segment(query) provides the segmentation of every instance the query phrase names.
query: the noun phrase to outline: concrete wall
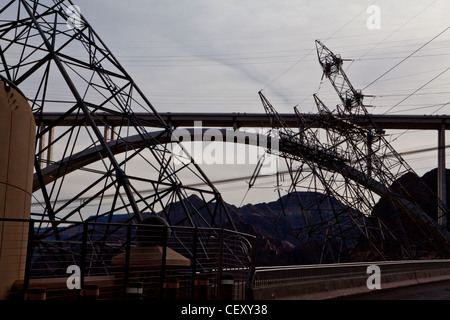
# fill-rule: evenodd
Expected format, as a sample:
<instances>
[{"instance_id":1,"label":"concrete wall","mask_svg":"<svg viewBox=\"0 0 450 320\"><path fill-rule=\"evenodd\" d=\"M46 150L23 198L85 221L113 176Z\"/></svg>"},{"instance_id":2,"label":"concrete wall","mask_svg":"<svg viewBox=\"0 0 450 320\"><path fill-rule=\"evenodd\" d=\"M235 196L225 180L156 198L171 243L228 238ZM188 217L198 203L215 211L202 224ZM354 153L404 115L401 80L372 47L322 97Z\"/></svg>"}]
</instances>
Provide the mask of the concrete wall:
<instances>
[{"instance_id":1,"label":"concrete wall","mask_svg":"<svg viewBox=\"0 0 450 320\"><path fill-rule=\"evenodd\" d=\"M33 182L33 165L35 150L35 133L36 127L31 109L26 99L17 91L11 88L6 88L4 83L0 81L0 218L30 219L32 180ZM6 299L11 286L18 279L23 278L25 266L26 251L28 235L28 224L21 222L0 221L0 299Z\"/></svg>"}]
</instances>

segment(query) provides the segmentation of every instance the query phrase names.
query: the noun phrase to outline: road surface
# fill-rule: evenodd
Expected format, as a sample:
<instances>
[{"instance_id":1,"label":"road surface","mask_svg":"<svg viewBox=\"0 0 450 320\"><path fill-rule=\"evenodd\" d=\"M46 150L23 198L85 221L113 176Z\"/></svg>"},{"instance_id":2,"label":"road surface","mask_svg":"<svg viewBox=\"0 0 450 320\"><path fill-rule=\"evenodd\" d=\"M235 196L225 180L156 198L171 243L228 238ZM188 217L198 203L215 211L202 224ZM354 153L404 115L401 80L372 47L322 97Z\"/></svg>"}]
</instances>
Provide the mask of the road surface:
<instances>
[{"instance_id":1,"label":"road surface","mask_svg":"<svg viewBox=\"0 0 450 320\"><path fill-rule=\"evenodd\" d=\"M450 300L450 281L441 281L443 282L438 282L392 289L381 290L375 291L369 293L345 298L341 298L341 300Z\"/></svg>"}]
</instances>

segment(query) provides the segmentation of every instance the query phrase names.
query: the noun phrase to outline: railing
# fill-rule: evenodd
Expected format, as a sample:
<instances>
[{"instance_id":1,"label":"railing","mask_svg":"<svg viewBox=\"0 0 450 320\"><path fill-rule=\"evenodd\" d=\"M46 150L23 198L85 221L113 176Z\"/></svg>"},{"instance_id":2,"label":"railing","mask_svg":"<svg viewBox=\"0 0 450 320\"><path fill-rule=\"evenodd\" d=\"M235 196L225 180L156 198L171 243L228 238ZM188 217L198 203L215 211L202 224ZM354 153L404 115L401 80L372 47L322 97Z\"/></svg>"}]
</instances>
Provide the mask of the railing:
<instances>
[{"instance_id":1,"label":"railing","mask_svg":"<svg viewBox=\"0 0 450 320\"><path fill-rule=\"evenodd\" d=\"M47 300L68 299L82 299L90 295L100 299L125 299L234 300L257 300L294 298L301 299L320 299L367 292L368 266L375 265L380 268L381 289L446 279L450 279L450 260L391 261L278 267L254 267L253 236L223 229L178 227L155 225L143 225L93 222L65 222L53 227L51 221L0 219L0 227L2 231L0 263L0 287L10 280L10 299L22 299L35 290L39 296L44 291ZM16 271L19 276L11 278L12 271Z\"/></svg>"},{"instance_id":2,"label":"railing","mask_svg":"<svg viewBox=\"0 0 450 320\"><path fill-rule=\"evenodd\" d=\"M46 299L78 299L87 291L97 293L99 299L128 299L132 297L142 299L207 299L211 300L224 299L244 300L253 269L252 248L253 236L224 229L180 227L155 225L144 225L94 222L65 222L53 227L51 221L16 220L0 219L0 226L7 231L9 224L21 224L24 236L28 238L26 249L22 248L23 258L26 262L21 277L12 284L10 297L20 299L31 288L39 287L46 289ZM4 250L17 237L11 234L5 237L1 247L4 261L8 261L7 254L20 254L20 251Z\"/></svg>"},{"instance_id":3,"label":"railing","mask_svg":"<svg viewBox=\"0 0 450 320\"><path fill-rule=\"evenodd\" d=\"M450 279L450 260L406 260L404 261L389 261L348 263L324 265L315 265L256 268L251 284L252 297L257 300L294 298L299 299L320 299L364 293L370 291L366 284L371 274L367 268L374 265L380 268L380 279L381 289L397 287Z\"/></svg>"}]
</instances>

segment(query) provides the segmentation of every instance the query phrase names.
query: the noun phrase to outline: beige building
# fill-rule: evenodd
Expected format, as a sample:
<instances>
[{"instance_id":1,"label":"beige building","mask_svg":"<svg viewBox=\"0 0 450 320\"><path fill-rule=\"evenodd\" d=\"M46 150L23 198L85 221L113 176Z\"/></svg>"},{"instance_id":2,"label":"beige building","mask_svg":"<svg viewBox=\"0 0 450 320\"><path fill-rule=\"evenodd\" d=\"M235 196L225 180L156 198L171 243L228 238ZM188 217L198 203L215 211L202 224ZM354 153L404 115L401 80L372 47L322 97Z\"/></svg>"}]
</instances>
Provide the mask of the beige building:
<instances>
[{"instance_id":1,"label":"beige building","mask_svg":"<svg viewBox=\"0 0 450 320\"><path fill-rule=\"evenodd\" d=\"M0 81L0 204L0 218L17 219L29 219L30 215L33 173L33 166L35 146L36 127L31 109L26 99L16 90L7 86L4 82ZM24 275L28 233L28 224L22 222L4 221L0 220L0 300L7 299L9 291L15 280L22 279Z\"/></svg>"}]
</instances>

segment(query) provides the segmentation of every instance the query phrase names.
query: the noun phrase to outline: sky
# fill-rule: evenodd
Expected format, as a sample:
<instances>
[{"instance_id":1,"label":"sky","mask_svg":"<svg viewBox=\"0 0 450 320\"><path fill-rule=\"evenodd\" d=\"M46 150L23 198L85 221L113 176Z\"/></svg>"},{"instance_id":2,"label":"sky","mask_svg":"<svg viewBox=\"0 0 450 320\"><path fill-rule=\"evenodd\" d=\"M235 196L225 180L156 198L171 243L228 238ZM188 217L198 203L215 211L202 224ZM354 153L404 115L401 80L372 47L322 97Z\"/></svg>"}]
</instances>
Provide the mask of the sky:
<instances>
[{"instance_id":1,"label":"sky","mask_svg":"<svg viewBox=\"0 0 450 320\"><path fill-rule=\"evenodd\" d=\"M261 107L257 94L262 88L281 111L291 112L294 105L299 104L302 112L314 111L311 94L318 92L322 72L317 62L314 40L320 39L332 50L345 58L358 60L351 63L348 73L355 86L367 84L449 26L450 2L442 0L417 1L247 1L154 1L134 0L115 2L103 0L78 0L82 13L160 111L225 112L261 112ZM408 94L448 67L449 30L419 52L416 57L409 59L365 92L369 95ZM373 3L380 8L380 28L371 30L366 25L371 15L366 11ZM379 97L379 112L386 112L398 96L388 99ZM392 111L407 112L415 103L426 100L418 96ZM444 89L450 77L445 74L428 88ZM326 85L320 92L322 96L335 95ZM436 103L443 101L443 96ZM426 113L436 110L431 108Z\"/></svg>"},{"instance_id":2,"label":"sky","mask_svg":"<svg viewBox=\"0 0 450 320\"><path fill-rule=\"evenodd\" d=\"M291 112L296 104L301 112L316 112L312 94L317 94L329 107L339 103L337 95L327 81L322 81L322 74L315 49L315 40L319 39L334 52L351 61L346 61L344 67L355 88L364 88L365 103L375 106L371 109L374 114L446 114L450 108L450 20L450 2L445 0L347 1L324 0L320 1L287 0L283 1L257 0L190 0L138 0L118 1L96 0L75 0L83 15L122 64L159 112L221 112L264 113L258 94L261 89L280 113ZM235 184L217 185L226 201L236 204L277 199L273 179L261 181L261 188L242 197L247 188L245 180ZM417 132L411 131L388 131L388 138L399 152L435 146L437 142L437 132ZM217 170L217 166L201 166L212 180L251 175L255 165L226 165ZM420 175L437 166L436 151L406 157L407 161ZM369 9L370 5L379 10L379 16Z\"/></svg>"}]
</instances>

